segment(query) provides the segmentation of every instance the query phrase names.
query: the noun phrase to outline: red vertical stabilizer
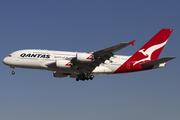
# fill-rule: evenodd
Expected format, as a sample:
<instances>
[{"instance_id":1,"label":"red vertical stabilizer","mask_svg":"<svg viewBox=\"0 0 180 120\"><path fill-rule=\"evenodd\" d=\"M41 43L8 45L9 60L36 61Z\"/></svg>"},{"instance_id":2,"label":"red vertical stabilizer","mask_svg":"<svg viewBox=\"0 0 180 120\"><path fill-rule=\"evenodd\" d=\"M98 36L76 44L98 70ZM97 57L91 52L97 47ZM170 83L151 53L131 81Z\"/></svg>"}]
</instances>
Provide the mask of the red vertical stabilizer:
<instances>
[{"instance_id":1,"label":"red vertical stabilizer","mask_svg":"<svg viewBox=\"0 0 180 120\"><path fill-rule=\"evenodd\" d=\"M130 72L142 70L142 68L140 64L141 63L143 63L158 59L159 56L166 43L167 42L170 35L173 30L174 29L162 29L142 47L132 56L121 66L115 71L115 73L128 72Z\"/></svg>"}]
</instances>

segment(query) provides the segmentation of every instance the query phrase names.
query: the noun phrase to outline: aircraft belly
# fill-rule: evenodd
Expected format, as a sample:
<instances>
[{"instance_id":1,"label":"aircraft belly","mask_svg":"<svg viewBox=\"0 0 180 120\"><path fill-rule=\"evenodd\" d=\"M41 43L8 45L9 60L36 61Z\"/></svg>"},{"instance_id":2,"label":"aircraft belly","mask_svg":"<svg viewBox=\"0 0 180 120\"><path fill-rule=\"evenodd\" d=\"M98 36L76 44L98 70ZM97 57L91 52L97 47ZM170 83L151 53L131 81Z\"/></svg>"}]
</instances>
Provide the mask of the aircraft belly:
<instances>
[{"instance_id":1,"label":"aircraft belly","mask_svg":"<svg viewBox=\"0 0 180 120\"><path fill-rule=\"evenodd\" d=\"M97 67L91 72L94 74L100 75L101 74L109 74L113 73L113 71L107 67L103 66L99 66L101 67Z\"/></svg>"},{"instance_id":2,"label":"aircraft belly","mask_svg":"<svg viewBox=\"0 0 180 120\"><path fill-rule=\"evenodd\" d=\"M15 60L13 63L13 66L16 67L28 68L32 68L39 69L37 68L41 69L40 64L40 62L39 61L34 59L35 60L31 59L17 59L19 60Z\"/></svg>"}]
</instances>

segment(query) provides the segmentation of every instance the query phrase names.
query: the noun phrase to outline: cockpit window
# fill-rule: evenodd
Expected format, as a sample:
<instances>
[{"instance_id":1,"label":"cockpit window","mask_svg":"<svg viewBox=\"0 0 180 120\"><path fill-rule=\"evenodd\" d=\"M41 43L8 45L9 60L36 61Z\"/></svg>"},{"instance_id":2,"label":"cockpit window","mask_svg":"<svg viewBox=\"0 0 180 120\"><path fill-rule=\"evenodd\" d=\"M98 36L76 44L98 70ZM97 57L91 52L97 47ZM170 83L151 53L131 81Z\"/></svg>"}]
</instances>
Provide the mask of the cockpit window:
<instances>
[{"instance_id":1,"label":"cockpit window","mask_svg":"<svg viewBox=\"0 0 180 120\"><path fill-rule=\"evenodd\" d=\"M8 57L11 57L11 55L8 55Z\"/></svg>"}]
</instances>

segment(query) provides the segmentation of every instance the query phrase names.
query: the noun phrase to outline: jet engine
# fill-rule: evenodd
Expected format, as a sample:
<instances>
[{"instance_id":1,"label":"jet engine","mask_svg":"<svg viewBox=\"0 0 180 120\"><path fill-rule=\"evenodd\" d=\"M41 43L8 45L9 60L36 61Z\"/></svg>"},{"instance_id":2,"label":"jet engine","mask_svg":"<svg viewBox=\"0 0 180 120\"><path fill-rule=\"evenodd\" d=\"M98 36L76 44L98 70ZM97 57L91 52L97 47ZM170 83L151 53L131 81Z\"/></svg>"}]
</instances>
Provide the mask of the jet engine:
<instances>
[{"instance_id":1,"label":"jet engine","mask_svg":"<svg viewBox=\"0 0 180 120\"><path fill-rule=\"evenodd\" d=\"M93 55L89 53L77 53L77 61L82 62L91 62L93 59Z\"/></svg>"},{"instance_id":2,"label":"jet engine","mask_svg":"<svg viewBox=\"0 0 180 120\"><path fill-rule=\"evenodd\" d=\"M56 66L60 68L70 68L71 66L71 61L69 60L57 60L56 62Z\"/></svg>"}]
</instances>

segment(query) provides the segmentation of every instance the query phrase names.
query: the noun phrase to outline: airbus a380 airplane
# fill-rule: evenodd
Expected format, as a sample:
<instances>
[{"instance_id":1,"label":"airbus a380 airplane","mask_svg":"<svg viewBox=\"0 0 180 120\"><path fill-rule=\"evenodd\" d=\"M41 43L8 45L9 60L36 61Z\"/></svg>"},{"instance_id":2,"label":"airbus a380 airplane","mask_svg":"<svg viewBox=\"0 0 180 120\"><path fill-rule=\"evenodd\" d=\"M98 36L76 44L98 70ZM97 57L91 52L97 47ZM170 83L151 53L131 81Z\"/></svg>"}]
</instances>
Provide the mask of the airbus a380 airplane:
<instances>
[{"instance_id":1,"label":"airbus a380 airplane","mask_svg":"<svg viewBox=\"0 0 180 120\"><path fill-rule=\"evenodd\" d=\"M40 69L53 71L54 77L65 77L69 76L72 78L76 78L77 81L82 80L92 80L94 77L94 75L107 74L112 74L125 73L139 71L152 69L164 67L166 66L166 62L176 57L167 57L159 59L158 58L168 39L173 29L162 29L132 56L113 55L115 54L113 53L131 44L134 45L135 40L127 43L121 43L117 45L100 50L92 52L71 52L59 51L45 50L29 49L16 51L12 53L3 59L4 64L9 66L13 69L12 74L15 75L14 68L16 67L23 68Z\"/></svg>"}]
</instances>

